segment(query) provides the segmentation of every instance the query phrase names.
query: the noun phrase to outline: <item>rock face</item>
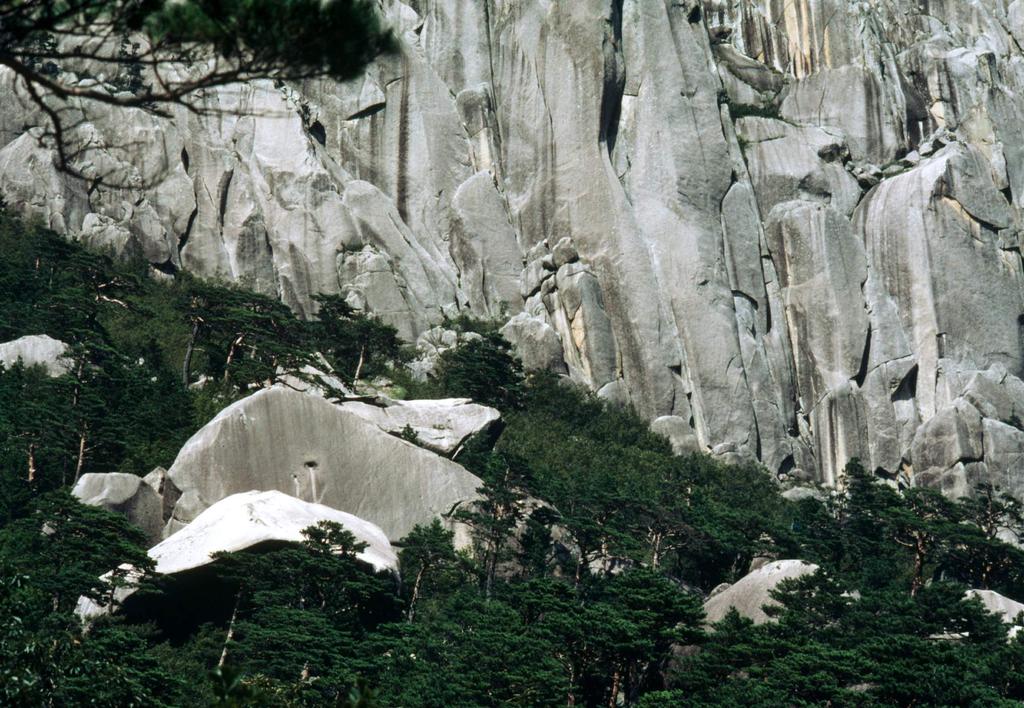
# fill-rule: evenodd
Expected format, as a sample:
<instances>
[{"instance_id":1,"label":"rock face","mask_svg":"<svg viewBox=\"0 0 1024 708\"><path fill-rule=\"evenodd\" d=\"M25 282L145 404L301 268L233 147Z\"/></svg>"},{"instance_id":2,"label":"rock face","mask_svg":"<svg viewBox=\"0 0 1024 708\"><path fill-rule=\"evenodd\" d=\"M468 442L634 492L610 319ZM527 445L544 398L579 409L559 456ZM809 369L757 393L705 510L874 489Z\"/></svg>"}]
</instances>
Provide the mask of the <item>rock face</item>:
<instances>
[{"instance_id":1,"label":"rock face","mask_svg":"<svg viewBox=\"0 0 1024 708\"><path fill-rule=\"evenodd\" d=\"M981 602L988 611L995 614L1009 624L1015 623L1024 611L1024 604L1017 602L991 590L984 590L972 589L967 591L966 596L976 598ZM1021 626L1011 627L1010 634L1011 639L1021 631Z\"/></svg>"},{"instance_id":2,"label":"rock face","mask_svg":"<svg viewBox=\"0 0 1024 708\"><path fill-rule=\"evenodd\" d=\"M12 206L79 240L161 266L244 283L311 315L315 292L342 293L354 307L377 312L412 342L458 312L503 319L528 368L552 368L661 422L680 451L705 450L727 459L760 459L771 471L797 481L835 484L850 456L893 477L963 493L977 480L1018 487L1014 465L1024 449L1013 422L1024 407L1022 216L1024 197L1024 32L1021 0L934 1L762 0L383 0L403 48L352 82L313 81L280 89L265 81L207 92L208 116L179 111L169 119L92 105L70 139L91 144L85 169L122 175L128 187L89 189L53 169L53 154L35 139L44 121L8 72L0 74L0 195Z\"/></svg>"},{"instance_id":3,"label":"rock face","mask_svg":"<svg viewBox=\"0 0 1024 708\"><path fill-rule=\"evenodd\" d=\"M500 419L500 413L495 409L474 403L469 399L432 399L434 400L384 401L387 405L380 406L359 402L348 402L341 404L341 408L354 414L393 435L401 434L408 426L416 436L420 445L446 456L452 456L469 437L487 430Z\"/></svg>"},{"instance_id":4,"label":"rock face","mask_svg":"<svg viewBox=\"0 0 1024 708\"><path fill-rule=\"evenodd\" d=\"M369 545L356 556L378 570L398 571L398 559L385 534L379 527L361 518L323 505L306 502L277 491L251 492L232 495L220 500L202 512L188 525L149 550L149 555L156 562L155 571L164 574L178 573L209 564L213 553L240 551L270 542L301 542L303 529L323 521L340 523L359 540Z\"/></svg>"},{"instance_id":5,"label":"rock face","mask_svg":"<svg viewBox=\"0 0 1024 708\"><path fill-rule=\"evenodd\" d=\"M72 490L72 494L85 504L100 507L123 515L133 524L143 530L151 544L160 540L164 523L161 497L146 480L135 475L120 473L91 473L82 475Z\"/></svg>"},{"instance_id":6,"label":"rock face","mask_svg":"<svg viewBox=\"0 0 1024 708\"><path fill-rule=\"evenodd\" d=\"M24 366L43 366L48 374L54 378L70 372L71 362L65 357L69 347L64 343L45 335L28 335L12 341L0 344L0 364L7 369L20 360Z\"/></svg>"},{"instance_id":7,"label":"rock face","mask_svg":"<svg viewBox=\"0 0 1024 708\"><path fill-rule=\"evenodd\" d=\"M477 498L476 490L483 482L454 462L387 433L359 416L316 396L277 386L258 392L224 409L185 444L167 474L181 493L166 530L170 534L195 520L204 510L228 496L253 490L282 492L306 502L325 505L357 516L382 528L391 540L399 540L417 524L424 524L451 511L458 503Z\"/></svg>"},{"instance_id":8,"label":"rock face","mask_svg":"<svg viewBox=\"0 0 1024 708\"><path fill-rule=\"evenodd\" d=\"M815 572L819 566L798 560L781 560L768 563L745 576L735 583L712 594L704 604L707 623L715 623L724 618L730 609L736 609L740 615L759 624L769 621L769 617L763 610L763 606L777 604L770 596L771 591L777 588L783 580L800 577Z\"/></svg>"}]
</instances>

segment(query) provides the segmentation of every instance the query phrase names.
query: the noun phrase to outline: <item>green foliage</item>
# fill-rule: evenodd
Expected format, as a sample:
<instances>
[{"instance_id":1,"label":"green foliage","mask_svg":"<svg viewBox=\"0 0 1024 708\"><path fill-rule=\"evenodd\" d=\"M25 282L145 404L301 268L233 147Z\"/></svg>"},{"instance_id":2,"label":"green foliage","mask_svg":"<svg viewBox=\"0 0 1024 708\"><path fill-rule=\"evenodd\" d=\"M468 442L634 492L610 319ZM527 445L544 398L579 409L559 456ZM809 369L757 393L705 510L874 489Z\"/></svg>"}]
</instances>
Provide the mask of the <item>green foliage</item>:
<instances>
[{"instance_id":1,"label":"green foliage","mask_svg":"<svg viewBox=\"0 0 1024 708\"><path fill-rule=\"evenodd\" d=\"M507 342L497 334L489 333L462 343L456 347L443 353L439 358L436 377L438 384L445 395L471 398L478 402L504 409L517 407L520 400L523 376L521 364L514 358Z\"/></svg>"},{"instance_id":2,"label":"green foliage","mask_svg":"<svg viewBox=\"0 0 1024 708\"><path fill-rule=\"evenodd\" d=\"M666 440L651 433L645 422L630 411L617 409L575 387L559 384L548 375L533 378L526 387L521 410L508 414L508 424L497 444L497 450L528 465L529 473L523 475L523 491L550 502L559 511L559 522L568 528L582 551L572 574L585 574L587 562L622 557L650 564L704 588L742 575L752 558L788 542L784 503L766 474L760 468L727 466L700 456L681 458L672 455ZM487 480L485 467L470 455L461 459Z\"/></svg>"},{"instance_id":3,"label":"green foliage","mask_svg":"<svg viewBox=\"0 0 1024 708\"><path fill-rule=\"evenodd\" d=\"M44 371L15 366L0 375L0 520L14 513L28 489L49 490L74 482L81 473L115 471L143 474L157 465L169 466L185 440L226 405L286 374L308 379L303 367L329 368L332 363L344 378L382 373L400 356L395 329L348 309L338 297L322 296L319 320L302 321L277 300L246 291L202 282L183 275L168 285L151 280L144 265L123 264L70 243L44 229L28 226L11 216L0 214L0 246L6 255L0 264L0 342L31 334L46 334L70 344L70 372L52 379ZM187 388L201 376L205 382L200 388Z\"/></svg>"},{"instance_id":4,"label":"green foliage","mask_svg":"<svg viewBox=\"0 0 1024 708\"><path fill-rule=\"evenodd\" d=\"M256 66L286 67L293 71L325 72L339 79L353 78L380 52L395 50L394 38L382 26L373 3L366 0L337 0L327 3L315 0L189 0L185 2L161 3L156 11L153 3L141 3L142 10L133 23L148 30L152 36L165 41L169 39L182 44L196 42L214 47L221 56L241 59Z\"/></svg>"},{"instance_id":5,"label":"green foliage","mask_svg":"<svg viewBox=\"0 0 1024 708\"><path fill-rule=\"evenodd\" d=\"M7 705L164 705L160 697L169 695L181 680L163 670L146 653L145 642L116 622L102 621L94 625L86 636L72 611L80 595L99 601L109 601L119 578L116 573L109 586L99 582L99 576L125 562L144 572L153 566L142 547L144 536L118 515L80 504L65 492L54 492L35 498L23 517L0 527L0 617L0 703Z\"/></svg>"},{"instance_id":6,"label":"green foliage","mask_svg":"<svg viewBox=\"0 0 1024 708\"><path fill-rule=\"evenodd\" d=\"M448 596L465 584L472 569L472 564L468 557L458 555L453 548L453 532L446 530L436 518L429 526L416 526L399 544L402 549L399 554L400 564L405 580L402 594L407 604L406 617L409 622L413 621L418 613L436 613L435 604L438 598Z\"/></svg>"},{"instance_id":7,"label":"green foliage","mask_svg":"<svg viewBox=\"0 0 1024 708\"><path fill-rule=\"evenodd\" d=\"M121 40L118 52L118 60L123 63L123 68L110 82L117 90L135 94L145 91L150 91L151 87L143 76L143 66L139 56L140 43L133 41L126 34Z\"/></svg>"},{"instance_id":8,"label":"green foliage","mask_svg":"<svg viewBox=\"0 0 1024 708\"><path fill-rule=\"evenodd\" d=\"M734 121L744 117L756 117L778 119L780 115L778 105L771 103L765 105L745 104L736 104L730 103L730 114Z\"/></svg>"},{"instance_id":9,"label":"green foliage","mask_svg":"<svg viewBox=\"0 0 1024 708\"><path fill-rule=\"evenodd\" d=\"M473 398L503 407L505 426L497 439L472 439L457 458L483 480L479 499L448 512L463 549L440 520L416 527L398 543L400 574L377 572L357 557L366 545L337 523L310 527L302 544L268 544L244 553L222 554L202 573L154 578L141 533L118 516L78 504L65 490L81 472L117 470L140 472L170 461L190 432L251 389L316 368L330 369L347 382L386 373L404 356L394 330L349 308L340 296L319 296L317 319L302 321L271 297L178 276L172 284L155 283L142 267L118 264L0 214L1 338L44 333L70 343L68 373L58 376L17 363L0 372L0 617L0 703L15 705L567 705L1012 705L1024 699L1024 642L1007 640L1007 626L963 594L968 586L1024 597L1024 553L1004 540L1024 535L1021 503L987 486L958 502L924 489L897 490L851 461L841 489L825 501L786 502L766 472L755 465L728 465L700 455L677 458L641 417L546 374L526 378L493 325L468 320L448 323L475 336L442 356L433 392ZM822 572L781 585L770 623L756 626L733 612L706 634L700 599L719 583L738 580L758 557L799 558L819 564ZM142 572L140 585L117 616L98 620L86 632L72 612L80 596L110 604L113 588L130 580L125 562ZM98 579L113 568L112 585Z\"/></svg>"},{"instance_id":10,"label":"green foliage","mask_svg":"<svg viewBox=\"0 0 1024 708\"><path fill-rule=\"evenodd\" d=\"M157 0L54 0L42 3L21 2L4 11L4 33L0 49L9 60L50 75L40 57L53 61L83 57L83 51L62 53L53 36L84 35L92 27L98 36L124 36L143 33L149 45L163 51L146 54L147 61L186 61L199 52L215 52L244 76L272 77L280 74L295 76L327 74L341 80L354 77L380 53L394 51L397 45L391 32L384 27L374 4L368 0L336 0L327 3L316 0L188 0L168 3ZM117 61L94 49L96 60L116 66Z\"/></svg>"},{"instance_id":11,"label":"green foliage","mask_svg":"<svg viewBox=\"0 0 1024 708\"><path fill-rule=\"evenodd\" d=\"M98 582L98 576L125 563L144 573L153 565L143 550L145 539L142 532L128 524L123 517L97 508L82 505L65 491L55 491L35 498L22 517L4 525L0 531L0 565L13 575L29 576L34 587L46 597L48 611L71 611L81 595L103 602L114 588Z\"/></svg>"},{"instance_id":12,"label":"green foliage","mask_svg":"<svg viewBox=\"0 0 1024 708\"><path fill-rule=\"evenodd\" d=\"M636 570L577 587L556 579L540 579L502 586L490 601L467 589L454 593L431 621L390 626L382 638L388 659L378 675L384 704L433 706L507 703L533 705L603 705L621 691L631 699L640 694L667 664L673 642L696 640L701 613L699 602L654 572Z\"/></svg>"},{"instance_id":13,"label":"green foliage","mask_svg":"<svg viewBox=\"0 0 1024 708\"><path fill-rule=\"evenodd\" d=\"M320 295L315 298L319 306L318 319L313 326L319 350L334 370L347 380L353 382L361 378L369 378L389 372L391 363L403 359L401 344L395 329L375 318L356 314L340 295Z\"/></svg>"},{"instance_id":14,"label":"green foliage","mask_svg":"<svg viewBox=\"0 0 1024 708\"><path fill-rule=\"evenodd\" d=\"M355 555L366 547L341 525L325 522L305 530L306 542L300 547L288 547L261 553L223 554L217 566L218 576L235 599L224 652L235 668L246 675L260 675L272 681L293 684L301 677L295 688L298 701L307 702L335 701L347 694L357 674L360 643L381 623L399 619L400 606L394 591L394 581L387 573L376 574Z\"/></svg>"},{"instance_id":15,"label":"green foliage","mask_svg":"<svg viewBox=\"0 0 1024 708\"><path fill-rule=\"evenodd\" d=\"M1002 540L1001 535L1017 536L1024 528L1019 502L982 485L972 497L958 501L948 500L932 489L913 488L901 493L876 479L855 459L845 467L845 493L836 497L824 511L812 504L802 506L795 522L795 540L803 550L803 557L832 569L860 590L897 590L916 595L929 581L954 580L972 587L994 589L1020 597L1024 576L1024 553Z\"/></svg>"},{"instance_id":16,"label":"green foliage","mask_svg":"<svg viewBox=\"0 0 1024 708\"><path fill-rule=\"evenodd\" d=\"M884 590L854 594L840 581L824 573L784 582L776 596L783 604L772 612L777 622L756 626L734 614L720 622L702 652L684 661L673 679L677 689L697 705L1011 705L1021 697L1020 662L1024 656L1020 642L1007 642L1005 625L982 610L979 602L964 600L962 587L939 583L923 588L914 598L904 592Z\"/></svg>"}]
</instances>

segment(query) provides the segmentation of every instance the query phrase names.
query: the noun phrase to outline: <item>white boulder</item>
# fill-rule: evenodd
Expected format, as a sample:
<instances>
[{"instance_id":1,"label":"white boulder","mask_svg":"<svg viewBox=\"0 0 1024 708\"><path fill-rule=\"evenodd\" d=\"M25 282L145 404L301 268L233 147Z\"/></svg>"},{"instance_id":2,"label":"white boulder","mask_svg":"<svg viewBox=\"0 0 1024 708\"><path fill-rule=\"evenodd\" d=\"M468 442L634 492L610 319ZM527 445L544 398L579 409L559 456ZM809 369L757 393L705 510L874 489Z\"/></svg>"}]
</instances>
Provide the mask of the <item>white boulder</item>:
<instances>
[{"instance_id":1,"label":"white boulder","mask_svg":"<svg viewBox=\"0 0 1024 708\"><path fill-rule=\"evenodd\" d=\"M322 505L304 501L277 491L251 491L226 497L206 509L190 524L150 549L149 554L156 564L156 572L163 574L174 574L209 564L214 553L240 551L268 542L302 542L304 529L324 521L340 523L359 540L369 545L356 556L378 570L398 571L398 558L384 532L374 524L350 514Z\"/></svg>"},{"instance_id":2,"label":"white boulder","mask_svg":"<svg viewBox=\"0 0 1024 708\"><path fill-rule=\"evenodd\" d=\"M303 530L324 521L339 523L367 546L355 556L378 571L398 572L398 557L384 533L379 527L355 516L322 505L306 502L276 491L260 492L252 491L233 495L221 500L201 513L194 521L148 551L157 573L167 575L193 570L211 564L215 553L244 551L267 543L298 543L304 541ZM110 571L99 578L102 583L110 585L116 575L121 581L112 588L109 597L117 606L134 593L142 575L132 566L123 563L116 571ZM75 614L83 621L87 622L109 613L112 605L81 596L76 605Z\"/></svg>"},{"instance_id":3,"label":"white boulder","mask_svg":"<svg viewBox=\"0 0 1024 708\"><path fill-rule=\"evenodd\" d=\"M714 623L723 619L731 609L735 608L740 615L758 624L766 623L770 619L764 610L764 606L773 606L779 604L769 595L783 580L800 577L814 573L818 569L817 565L798 560L778 560L766 564L748 574L735 583L713 594L704 604L707 623Z\"/></svg>"},{"instance_id":4,"label":"white boulder","mask_svg":"<svg viewBox=\"0 0 1024 708\"><path fill-rule=\"evenodd\" d=\"M72 490L72 494L84 504L99 507L124 515L128 521L142 529L152 544L160 539L163 525L161 497L153 487L142 478L132 474L120 473L90 473L82 475Z\"/></svg>"},{"instance_id":5,"label":"white boulder","mask_svg":"<svg viewBox=\"0 0 1024 708\"><path fill-rule=\"evenodd\" d=\"M969 598L977 598L988 611L998 616L1008 624L1016 622L1018 618L1024 611L1024 604L1013 600L991 590L971 589L964 594ZM1019 626L1010 629L1011 637L1021 630Z\"/></svg>"},{"instance_id":6,"label":"white boulder","mask_svg":"<svg viewBox=\"0 0 1024 708\"><path fill-rule=\"evenodd\" d=\"M384 407L356 401L343 403L341 407L391 434L399 434L408 426L416 435L421 445L446 456L451 456L472 435L485 431L500 419L500 413L496 409L475 403L465 398L400 401L384 400Z\"/></svg>"},{"instance_id":7,"label":"white boulder","mask_svg":"<svg viewBox=\"0 0 1024 708\"><path fill-rule=\"evenodd\" d=\"M43 366L51 377L57 377L70 372L71 363L66 357L68 347L65 343L46 335L28 335L12 341L0 344L0 363L5 368L10 368L19 360L27 367L39 365Z\"/></svg>"},{"instance_id":8,"label":"white boulder","mask_svg":"<svg viewBox=\"0 0 1024 708\"><path fill-rule=\"evenodd\" d=\"M196 519L202 511L227 496L252 490L278 490L307 502L321 504L356 515L382 528L390 540L402 539L416 524L426 524L452 510L459 503L475 499L482 481L454 462L387 433L352 412L313 395L277 386L258 392L224 409L185 444L167 474L182 493L165 532L169 534Z\"/></svg>"}]
</instances>

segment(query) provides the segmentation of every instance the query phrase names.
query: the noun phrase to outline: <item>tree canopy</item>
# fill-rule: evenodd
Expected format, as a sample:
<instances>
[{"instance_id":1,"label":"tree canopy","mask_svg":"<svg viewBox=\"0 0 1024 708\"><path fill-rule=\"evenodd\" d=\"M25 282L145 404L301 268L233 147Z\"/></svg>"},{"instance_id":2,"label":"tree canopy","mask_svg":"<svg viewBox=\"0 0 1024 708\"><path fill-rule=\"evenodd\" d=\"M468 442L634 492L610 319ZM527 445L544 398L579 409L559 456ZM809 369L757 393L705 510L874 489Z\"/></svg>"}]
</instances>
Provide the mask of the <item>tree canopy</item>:
<instances>
[{"instance_id":1,"label":"tree canopy","mask_svg":"<svg viewBox=\"0 0 1024 708\"><path fill-rule=\"evenodd\" d=\"M69 365L63 375L18 363L0 369L0 668L0 703L7 705L434 706L499 704L617 706L1017 705L1024 697L1024 637L965 591L972 587L1024 601L1024 553L1006 539L1020 539L1024 526L1020 502L984 485L958 501L924 488L900 489L851 460L842 487L792 503L763 469L694 455L679 458L641 417L551 375L525 373L493 327L461 323L479 334L443 355L438 374L419 393L486 396L503 410L504 429L466 442L456 460L481 477L480 498L398 540L399 573L378 572L358 559L361 546L347 529L332 523L306 528L304 541L221 555L201 572L165 577L153 573L142 533L116 514L82 505L67 492L78 474L116 470L140 475L170 461L188 436L230 401L254 389L324 366L348 384L361 375L400 378L405 355L392 328L352 310L336 295L321 295L319 319L304 322L264 295L180 276L169 284L149 277L145 265L119 263L0 213L0 341L44 333L69 344ZM762 562L789 558L817 564L820 572L781 584L774 592L769 623L757 625L735 613L708 627L701 604L719 584L736 582ZM73 612L81 596L115 606L115 613L84 626ZM128 581L127 563L138 573L138 591L118 606L102 576Z\"/></svg>"}]
</instances>

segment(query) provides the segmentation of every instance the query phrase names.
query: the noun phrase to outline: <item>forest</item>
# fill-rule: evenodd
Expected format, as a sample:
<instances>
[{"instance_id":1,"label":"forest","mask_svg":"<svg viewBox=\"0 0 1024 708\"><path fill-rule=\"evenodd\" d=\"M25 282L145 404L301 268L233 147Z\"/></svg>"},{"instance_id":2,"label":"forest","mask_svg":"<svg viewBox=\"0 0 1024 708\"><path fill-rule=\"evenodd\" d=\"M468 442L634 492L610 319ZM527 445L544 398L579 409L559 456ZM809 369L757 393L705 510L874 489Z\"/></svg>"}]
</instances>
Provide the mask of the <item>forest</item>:
<instances>
[{"instance_id":1,"label":"forest","mask_svg":"<svg viewBox=\"0 0 1024 708\"><path fill-rule=\"evenodd\" d=\"M480 706L501 704L607 706L1011 706L1024 700L1024 638L1009 626L964 591L987 588L1024 602L1024 555L1019 547L1024 521L1021 503L988 486L959 501L924 488L902 489L850 460L842 489L787 501L778 483L757 465L729 465L701 455L679 457L639 416L546 373L525 374L492 323L461 319L447 324L481 335L443 355L432 380L415 382L402 366L411 354L392 328L353 310L338 296L321 296L319 318L304 322L270 296L118 262L0 211L0 342L42 333L68 343L71 365L61 377L15 363L0 372L0 673L0 704L51 706ZM229 402L324 359L343 381L386 377L393 395L416 397L467 396L502 410L501 435L473 440L457 459L483 480L482 501L457 518L473 531L473 548L457 552L443 520L417 528L399 542L400 578L361 563L353 534L335 524L309 527L302 544L220 556L199 598L174 579L153 573L143 534L118 515L77 503L68 490L84 473L117 471L140 475L172 462L183 442ZM734 611L715 624L706 623L702 602L720 583L733 583L765 559L798 559L818 565L818 572L781 583L767 623L755 624ZM120 611L85 625L73 612L79 597L105 593L97 578L126 562L143 573L138 594Z\"/></svg>"}]
</instances>

